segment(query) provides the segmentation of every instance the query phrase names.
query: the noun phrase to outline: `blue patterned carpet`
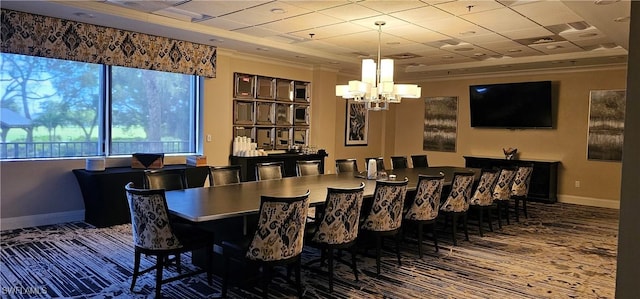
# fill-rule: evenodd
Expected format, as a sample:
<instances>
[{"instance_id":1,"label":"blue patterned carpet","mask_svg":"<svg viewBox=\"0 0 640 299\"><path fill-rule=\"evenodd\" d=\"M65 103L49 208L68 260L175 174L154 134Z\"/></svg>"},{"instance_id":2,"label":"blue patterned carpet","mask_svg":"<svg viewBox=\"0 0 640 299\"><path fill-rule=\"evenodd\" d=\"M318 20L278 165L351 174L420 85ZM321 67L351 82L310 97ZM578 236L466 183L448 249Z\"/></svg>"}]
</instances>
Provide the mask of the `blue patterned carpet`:
<instances>
[{"instance_id":1,"label":"blue patterned carpet","mask_svg":"<svg viewBox=\"0 0 640 299\"><path fill-rule=\"evenodd\" d=\"M408 232L402 248L402 266L398 266L393 252L384 252L381 275L375 275L375 259L359 256L360 281L356 282L349 268L341 264L337 265L333 294L329 293L326 275L314 268L305 268L302 275L306 298L614 298L618 223L618 211L614 210L557 203L552 205L531 203L529 218L485 234L483 238L479 237L476 226L470 225L470 241L465 241L460 233L458 246L452 246L448 232L442 231L439 237L442 246L437 254L429 244L423 247L426 256L419 260L412 234ZM136 294L129 291L133 260L133 251L130 225L122 225L106 228L95 228L82 222L78 222L1 232L0 274L0 298L151 298L154 290L154 274L150 272L137 281ZM164 298L212 298L219 294L220 280L217 276L212 287L206 284L206 274L166 284L162 291ZM291 298L295 296L295 289L277 277L271 285L271 298ZM236 285L230 289L229 298L259 298L260 288L240 287ZM305 250L302 262L317 258L315 250ZM183 256L183 265L190 267L190 256ZM143 258L143 266L150 266L154 260ZM166 271L165 276L175 274L172 268Z\"/></svg>"}]
</instances>

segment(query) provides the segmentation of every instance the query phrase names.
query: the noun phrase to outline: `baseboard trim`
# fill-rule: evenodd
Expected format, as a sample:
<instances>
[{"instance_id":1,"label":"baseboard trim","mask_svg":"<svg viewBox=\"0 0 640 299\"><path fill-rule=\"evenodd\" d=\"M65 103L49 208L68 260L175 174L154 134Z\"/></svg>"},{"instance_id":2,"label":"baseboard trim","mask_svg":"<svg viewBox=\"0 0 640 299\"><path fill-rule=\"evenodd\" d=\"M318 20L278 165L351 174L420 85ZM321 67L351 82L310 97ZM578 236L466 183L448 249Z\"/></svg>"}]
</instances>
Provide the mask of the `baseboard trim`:
<instances>
[{"instance_id":1,"label":"baseboard trim","mask_svg":"<svg viewBox=\"0 0 640 299\"><path fill-rule=\"evenodd\" d=\"M606 208L620 209L620 202L615 200L607 199L596 198L576 196L570 195L558 195L558 202L566 203Z\"/></svg>"},{"instance_id":2,"label":"baseboard trim","mask_svg":"<svg viewBox=\"0 0 640 299\"><path fill-rule=\"evenodd\" d=\"M37 226L76 221L84 221L85 210L76 210L74 211L61 212L55 213L41 214L0 219L0 230L6 230Z\"/></svg>"}]
</instances>

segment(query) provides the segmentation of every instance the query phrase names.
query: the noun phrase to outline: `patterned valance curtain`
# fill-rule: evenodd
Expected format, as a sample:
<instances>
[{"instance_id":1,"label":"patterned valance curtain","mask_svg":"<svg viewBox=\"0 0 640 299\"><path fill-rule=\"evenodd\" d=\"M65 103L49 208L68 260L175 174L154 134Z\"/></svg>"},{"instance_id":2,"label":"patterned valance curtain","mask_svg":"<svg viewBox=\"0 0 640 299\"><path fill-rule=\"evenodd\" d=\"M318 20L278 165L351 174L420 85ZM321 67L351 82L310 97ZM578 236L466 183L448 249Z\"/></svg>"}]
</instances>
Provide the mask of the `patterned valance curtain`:
<instances>
[{"instance_id":1,"label":"patterned valance curtain","mask_svg":"<svg viewBox=\"0 0 640 299\"><path fill-rule=\"evenodd\" d=\"M1 14L1 48L2 52L103 64L204 76L212 78L216 76L216 47L151 35L72 21L15 11L2 9Z\"/></svg>"}]
</instances>

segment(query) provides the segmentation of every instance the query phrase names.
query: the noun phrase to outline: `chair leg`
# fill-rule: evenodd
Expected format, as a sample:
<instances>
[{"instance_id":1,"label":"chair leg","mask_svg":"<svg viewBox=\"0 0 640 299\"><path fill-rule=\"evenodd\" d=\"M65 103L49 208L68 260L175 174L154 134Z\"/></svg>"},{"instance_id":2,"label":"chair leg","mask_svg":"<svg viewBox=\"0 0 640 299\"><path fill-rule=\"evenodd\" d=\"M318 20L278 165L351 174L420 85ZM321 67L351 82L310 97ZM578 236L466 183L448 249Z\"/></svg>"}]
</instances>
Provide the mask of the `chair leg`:
<instances>
[{"instance_id":1,"label":"chair leg","mask_svg":"<svg viewBox=\"0 0 640 299\"><path fill-rule=\"evenodd\" d=\"M223 258L224 260L223 265L224 269L222 281L221 292L221 296L222 298L226 298L229 280L229 279L230 257L226 256L223 251Z\"/></svg>"},{"instance_id":2,"label":"chair leg","mask_svg":"<svg viewBox=\"0 0 640 299\"><path fill-rule=\"evenodd\" d=\"M438 252L439 250L438 242L437 237L437 233L436 231L437 229L435 220L431 225L432 231L433 240L435 249L435 252Z\"/></svg>"},{"instance_id":3,"label":"chair leg","mask_svg":"<svg viewBox=\"0 0 640 299\"><path fill-rule=\"evenodd\" d=\"M213 278L213 253L214 247L213 243L206 247L207 253L206 252L207 260L207 276L208 284L212 286Z\"/></svg>"},{"instance_id":4,"label":"chair leg","mask_svg":"<svg viewBox=\"0 0 640 299\"><path fill-rule=\"evenodd\" d=\"M333 274L334 270L333 268L334 264L333 257L333 250L331 249L329 249L328 263L329 281L329 291L332 292L333 292Z\"/></svg>"},{"instance_id":5,"label":"chair leg","mask_svg":"<svg viewBox=\"0 0 640 299\"><path fill-rule=\"evenodd\" d=\"M525 217L526 218L528 218L527 209L527 203L528 199L524 198L523 199L523 209Z\"/></svg>"},{"instance_id":6,"label":"chair leg","mask_svg":"<svg viewBox=\"0 0 640 299\"><path fill-rule=\"evenodd\" d=\"M382 243L381 236L377 235L375 236L376 240L376 269L378 276L380 273L380 261L381 249Z\"/></svg>"},{"instance_id":7,"label":"chair leg","mask_svg":"<svg viewBox=\"0 0 640 299\"><path fill-rule=\"evenodd\" d=\"M138 276L139 276L139 270L141 254L138 250L135 250L134 259L134 265L132 281L130 289L133 292L134 287Z\"/></svg>"},{"instance_id":8,"label":"chair leg","mask_svg":"<svg viewBox=\"0 0 640 299\"><path fill-rule=\"evenodd\" d=\"M299 256L296 261L295 265L296 285L299 299L303 297L303 291L301 281L301 257Z\"/></svg>"},{"instance_id":9,"label":"chair leg","mask_svg":"<svg viewBox=\"0 0 640 299\"><path fill-rule=\"evenodd\" d=\"M268 298L268 290L269 284L271 277L271 269L269 266L263 265L263 271L261 279L263 284L263 298Z\"/></svg>"},{"instance_id":10,"label":"chair leg","mask_svg":"<svg viewBox=\"0 0 640 299\"><path fill-rule=\"evenodd\" d=\"M517 198L515 200L515 210L514 208L515 214L516 222L519 222L519 210L520 200L521 199Z\"/></svg>"},{"instance_id":11,"label":"chair leg","mask_svg":"<svg viewBox=\"0 0 640 299\"><path fill-rule=\"evenodd\" d=\"M487 210L488 218L488 222L490 231L493 232L492 219L492 208L491 206L487 206L485 209Z\"/></svg>"},{"instance_id":12,"label":"chair leg","mask_svg":"<svg viewBox=\"0 0 640 299\"><path fill-rule=\"evenodd\" d=\"M396 253L398 262L398 265L401 266L401 261L400 246L401 238L400 232L397 232L395 236L396 249Z\"/></svg>"},{"instance_id":13,"label":"chair leg","mask_svg":"<svg viewBox=\"0 0 640 299\"><path fill-rule=\"evenodd\" d=\"M356 259L356 246L352 246L350 250L351 250L352 264L352 270L354 274L355 280L356 281L358 281L358 275Z\"/></svg>"},{"instance_id":14,"label":"chair leg","mask_svg":"<svg viewBox=\"0 0 640 299\"><path fill-rule=\"evenodd\" d=\"M498 220L498 224L500 229L502 229L502 207L503 205L501 201L496 201L497 206Z\"/></svg>"},{"instance_id":15,"label":"chair leg","mask_svg":"<svg viewBox=\"0 0 640 299\"><path fill-rule=\"evenodd\" d=\"M161 290L163 271L163 267L166 256L162 255L161 255L157 257L156 263L156 281L155 294L156 298L161 298Z\"/></svg>"},{"instance_id":16,"label":"chair leg","mask_svg":"<svg viewBox=\"0 0 640 299\"><path fill-rule=\"evenodd\" d=\"M422 246L423 230L423 224L419 222L418 223L418 247L419 257L421 258L423 257L422 250Z\"/></svg>"},{"instance_id":17,"label":"chair leg","mask_svg":"<svg viewBox=\"0 0 640 299\"><path fill-rule=\"evenodd\" d=\"M468 226L468 215L466 211L463 215L463 226L465 234L465 240L468 241L469 241Z\"/></svg>"},{"instance_id":18,"label":"chair leg","mask_svg":"<svg viewBox=\"0 0 640 299\"><path fill-rule=\"evenodd\" d=\"M457 244L457 238L456 238L458 222L458 215L454 213L453 215L452 213L452 240L455 247Z\"/></svg>"},{"instance_id":19,"label":"chair leg","mask_svg":"<svg viewBox=\"0 0 640 299\"><path fill-rule=\"evenodd\" d=\"M504 202L505 212L506 217L507 225L510 225L510 218L509 205L510 205L508 200Z\"/></svg>"},{"instance_id":20,"label":"chair leg","mask_svg":"<svg viewBox=\"0 0 640 299\"><path fill-rule=\"evenodd\" d=\"M484 211L482 207L478 206L479 216L478 225L479 223L479 233L482 238L483 236L483 217Z\"/></svg>"}]
</instances>

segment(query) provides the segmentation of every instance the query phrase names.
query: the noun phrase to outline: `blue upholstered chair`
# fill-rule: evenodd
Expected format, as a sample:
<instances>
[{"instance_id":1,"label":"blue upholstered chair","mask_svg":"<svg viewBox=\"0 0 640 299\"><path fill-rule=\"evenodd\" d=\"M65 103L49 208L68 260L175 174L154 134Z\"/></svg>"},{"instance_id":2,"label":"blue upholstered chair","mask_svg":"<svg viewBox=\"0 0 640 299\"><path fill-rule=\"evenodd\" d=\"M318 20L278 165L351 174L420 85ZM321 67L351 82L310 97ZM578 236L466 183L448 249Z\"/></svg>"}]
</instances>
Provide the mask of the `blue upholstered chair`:
<instances>
[{"instance_id":1,"label":"blue upholstered chair","mask_svg":"<svg viewBox=\"0 0 640 299\"><path fill-rule=\"evenodd\" d=\"M375 239L376 247L376 269L378 274L380 274L380 257L383 237L395 237L396 241L396 253L399 265L401 265L401 258L399 248L401 223L402 223L404 201L405 199L408 179L398 181L386 181L380 180L376 182L372 206L368 210L363 212L367 214L361 225L361 232L365 233L371 236Z\"/></svg>"},{"instance_id":2,"label":"blue upholstered chair","mask_svg":"<svg viewBox=\"0 0 640 299\"><path fill-rule=\"evenodd\" d=\"M444 204L442 205L440 210L446 220L450 218L452 219L452 240L454 245L457 245L456 235L457 233L458 219L463 216L463 222L465 235L465 239L469 241L467 223L467 213L469 206L470 198L475 176L475 173L471 172L455 172L453 177L451 190Z\"/></svg>"},{"instance_id":3,"label":"blue upholstered chair","mask_svg":"<svg viewBox=\"0 0 640 299\"><path fill-rule=\"evenodd\" d=\"M135 248L133 275L130 289L133 290L138 277L143 274L155 270L156 278L155 297L160 299L162 284L206 272L209 284L212 284L212 271L214 238L212 233L202 230L195 226L184 223L173 223L169 216L164 189L135 189L133 183L128 183L125 187L126 194L131 214L131 224ZM207 261L207 269L200 269L169 278L163 279L163 269L167 264L169 255L179 256L180 253L197 249L205 249ZM155 266L140 271L140 260L142 254L156 256Z\"/></svg>"},{"instance_id":4,"label":"blue upholstered chair","mask_svg":"<svg viewBox=\"0 0 640 299\"><path fill-rule=\"evenodd\" d=\"M302 252L304 242L303 238L305 229L308 206L309 190L304 194L292 197L283 197L261 196L258 224L254 234L239 240L228 240L222 242L224 265L224 272L222 284L222 296L225 297L228 290L229 274L232 261L257 265L262 268L263 298L268 297L268 288L272 275L277 273L272 271L273 267L291 265L295 266L296 285L298 296L302 298L302 289L300 273L300 256Z\"/></svg>"},{"instance_id":5,"label":"blue upholstered chair","mask_svg":"<svg viewBox=\"0 0 640 299\"><path fill-rule=\"evenodd\" d=\"M516 221L519 222L520 202L521 200L523 204L523 212L526 218L528 218L527 209L527 198L529 190L530 182L533 171L533 164L529 164L525 165L519 165L511 189L511 198L515 200L515 206L514 210L516 215Z\"/></svg>"},{"instance_id":6,"label":"blue upholstered chair","mask_svg":"<svg viewBox=\"0 0 640 299\"><path fill-rule=\"evenodd\" d=\"M436 220L439 212L440 202L444 181L444 175L419 175L415 196L404 215L404 222L411 223L417 225L418 246L419 257L422 258L423 225L431 225L432 230L432 234L435 250L438 251L438 246L436 230Z\"/></svg>"},{"instance_id":7,"label":"blue upholstered chair","mask_svg":"<svg viewBox=\"0 0 640 299\"><path fill-rule=\"evenodd\" d=\"M502 215L505 214L507 222L507 224L510 224L509 215L509 202L511 199L511 193L512 185L516 175L517 169L512 167L504 167L500 169L500 173L496 184L493 191L493 197L494 201L497 205L498 219L499 227L502 228Z\"/></svg>"},{"instance_id":8,"label":"blue upholstered chair","mask_svg":"<svg viewBox=\"0 0 640 299\"><path fill-rule=\"evenodd\" d=\"M470 209L478 211L478 219L479 233L482 238L483 234L483 217L486 210L487 214L487 220L490 231L493 231L491 211L497 207L494 203L493 192L495 186L498 180L500 171L497 169L483 169L481 173L479 181L471 198L470 203Z\"/></svg>"},{"instance_id":9,"label":"blue upholstered chair","mask_svg":"<svg viewBox=\"0 0 640 299\"><path fill-rule=\"evenodd\" d=\"M305 236L307 245L318 248L322 251L320 260L323 264L325 258L328 258L329 286L330 293L333 291L333 281L334 249L342 250L346 249L351 251L351 262L349 263L339 259L337 260L351 266L356 282L358 279L357 270L355 245L358 235L360 214L365 184L361 183L360 187L354 188L328 188L326 200L324 206L323 217L316 222L312 223L307 223L307 227Z\"/></svg>"}]
</instances>

